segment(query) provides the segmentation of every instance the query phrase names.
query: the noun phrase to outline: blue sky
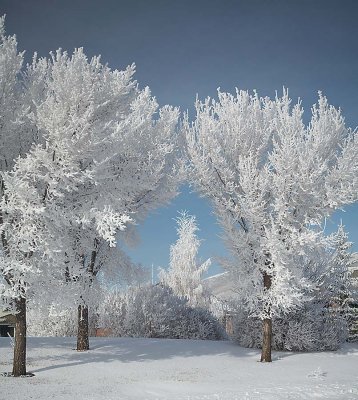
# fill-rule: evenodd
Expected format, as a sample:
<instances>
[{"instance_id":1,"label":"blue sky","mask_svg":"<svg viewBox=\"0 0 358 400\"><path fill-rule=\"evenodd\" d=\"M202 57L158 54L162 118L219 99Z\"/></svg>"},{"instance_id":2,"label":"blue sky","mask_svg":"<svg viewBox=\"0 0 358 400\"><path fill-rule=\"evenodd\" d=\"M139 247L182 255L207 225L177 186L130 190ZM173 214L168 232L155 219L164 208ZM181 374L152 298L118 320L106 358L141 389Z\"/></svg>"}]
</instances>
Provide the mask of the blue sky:
<instances>
[{"instance_id":1,"label":"blue sky","mask_svg":"<svg viewBox=\"0 0 358 400\"><path fill-rule=\"evenodd\" d=\"M241 89L258 90L259 94L272 96L285 85L293 99L301 97L308 116L311 105L317 100L317 91L322 90L332 104L342 108L348 126L358 126L358 23L358 0L248 0L196 1L146 0L71 0L0 0L0 14L7 13L6 26L9 34L17 33L20 49L25 49L28 61L35 50L41 57L60 47L69 51L83 46L88 56L100 54L111 67L121 69L134 61L137 66L136 78L142 87L148 85L160 103L178 106L192 115L195 97L215 96L217 88L233 92L236 86ZM142 244L130 252L134 260L146 265L165 266L168 262L170 244L175 241L175 218L178 210L186 209L197 217L201 230L199 234L204 241L201 253L203 258L215 255L223 255L225 251L219 237L220 231L208 203L185 187L169 207L156 210L139 229ZM331 231L341 219L350 233L350 240L355 242L353 249L358 252L358 204L347 208L345 213L337 212L326 228ZM210 272L217 272L215 264Z\"/></svg>"}]
</instances>

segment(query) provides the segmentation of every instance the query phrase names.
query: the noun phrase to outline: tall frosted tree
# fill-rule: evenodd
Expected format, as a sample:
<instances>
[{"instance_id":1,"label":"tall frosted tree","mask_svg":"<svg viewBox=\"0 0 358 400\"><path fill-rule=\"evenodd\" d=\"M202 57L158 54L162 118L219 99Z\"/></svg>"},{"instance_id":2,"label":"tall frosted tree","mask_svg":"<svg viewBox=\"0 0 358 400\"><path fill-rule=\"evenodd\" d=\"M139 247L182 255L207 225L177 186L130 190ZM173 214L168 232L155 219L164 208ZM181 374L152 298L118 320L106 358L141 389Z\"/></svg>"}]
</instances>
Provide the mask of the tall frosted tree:
<instances>
[{"instance_id":1,"label":"tall frosted tree","mask_svg":"<svg viewBox=\"0 0 358 400\"><path fill-rule=\"evenodd\" d=\"M44 76L43 89L39 98L33 97L38 93L25 83L24 88L34 107L30 115L30 119L37 132L37 140L25 156L17 159L12 169L3 173L5 192L1 204L3 212L2 230L4 249L2 255L3 275L6 279L1 298L8 299L21 321L21 333L17 334L15 340L15 352L13 374L17 376L26 374L26 300L31 293L31 289L39 282L44 283L43 276L51 277L46 271L50 269L63 268L69 256L73 257L67 244L67 238L65 234L75 221L79 225L91 224L101 237L112 245L115 239L114 235L117 230L124 229L130 218L110 200L106 201L105 193L96 197L88 195L84 197L87 207L82 206L83 200L77 196L84 187L96 190L96 179L94 167L102 166L108 158L115 156L115 149L118 145L119 137L114 135L116 124L105 118L108 114L108 102L104 92L99 90L105 73L109 74L108 69L100 64L98 58L93 58L89 63L81 50L76 50L72 58L59 50L47 63L47 72ZM127 91L136 86L130 81L133 72L130 68L122 72L117 72L119 90ZM112 152L104 154L103 149L108 141L112 141ZM31 68L29 76L36 76Z\"/></svg>"},{"instance_id":2,"label":"tall frosted tree","mask_svg":"<svg viewBox=\"0 0 358 400\"><path fill-rule=\"evenodd\" d=\"M172 289L175 295L188 299L189 305L196 306L204 305L205 301L205 295L203 287L201 283L202 275L207 271L212 261L209 259L202 264L198 258L198 253L201 241L197 236L198 227L195 216L192 216L183 211L176 220L177 224L177 230L178 238L175 244L171 245L170 250L170 261L168 270L161 269L159 275L161 281Z\"/></svg>"},{"instance_id":3,"label":"tall frosted tree","mask_svg":"<svg viewBox=\"0 0 358 400\"><path fill-rule=\"evenodd\" d=\"M35 103L30 119L37 130L38 138L25 156L17 159L13 169L3 174L6 193L2 200L2 208L5 213L2 229L7 243L3 257L4 271L17 278L5 284L2 298L20 298L24 309L23 320L26 320L26 298L39 282L45 288L61 275L58 270L90 287L102 263L97 253L105 241L109 247L115 246L118 232L125 230L128 224L141 217L158 203L167 201L174 195L176 186L174 176L171 172L174 157L175 127L178 117L178 110L167 107L160 109L157 116L158 106L147 87L141 91L133 80L134 64L123 71L112 70L101 64L99 56L88 60L82 49L76 49L72 56L60 50L51 55L41 97ZM82 319L87 313L86 290L80 296L79 313ZM25 375L26 342L21 345L21 369L16 375ZM79 351L88 347L88 340L80 341ZM24 323L22 336L26 335L26 324Z\"/></svg>"},{"instance_id":4,"label":"tall frosted tree","mask_svg":"<svg viewBox=\"0 0 358 400\"><path fill-rule=\"evenodd\" d=\"M77 277L81 276L84 287L91 286L103 263L99 262L98 254L101 235L111 247L117 244L117 229L111 226L110 236L106 237L97 229L96 220L90 215L98 212L99 207L93 205L100 204L102 208L112 213L106 221L110 221L115 212L124 213L137 221L142 220L150 210L169 201L176 194L177 180L175 171L176 159L176 127L179 111L168 106L159 109L157 102L151 95L149 88L139 89L135 82L129 82L131 86L125 87L122 74L111 71L106 67L102 67L104 71L98 79L98 85L93 96L94 101L106 101L105 110L101 112L99 121L107 121L107 129L113 128L113 133L102 142L98 154L94 154L93 162L85 158L82 163L91 165L91 172L95 183L89 182L83 185L74 193L71 202L75 210L80 228L74 231L71 226L73 244L69 243L69 247L74 249L75 253L72 257L73 266L68 263L67 267L76 270L70 274ZM86 296L83 292L79 297L79 319L78 350L89 350L88 333L88 306L90 291L86 290ZM56 87L67 87L69 71L62 71ZM134 65L127 69L126 76L131 77L134 72ZM128 238L127 232L118 235L119 240Z\"/></svg>"},{"instance_id":5,"label":"tall frosted tree","mask_svg":"<svg viewBox=\"0 0 358 400\"><path fill-rule=\"evenodd\" d=\"M16 310L14 361L13 375L17 376L25 372L24 349L26 345L26 325L25 321L26 307L23 297L27 285L23 285L22 274L19 270L24 271L24 267L17 259L11 260L10 252L12 244L9 240L9 232L12 228L14 220L8 219L7 210L5 204L8 199L8 194L5 190L5 181L4 176L13 169L16 161L20 156L24 156L31 146L33 142L37 140L39 133L31 118L34 108L34 103L40 100L43 94L45 77L47 72L47 63L45 59L39 60L34 56L33 62L22 71L23 53L17 52L17 41L15 36L6 36L4 23L6 17L0 17L0 85L1 89L0 104L0 194L1 202L0 207L1 245L0 268L0 306ZM23 187L18 187L19 191L27 190Z\"/></svg>"},{"instance_id":6,"label":"tall frosted tree","mask_svg":"<svg viewBox=\"0 0 358 400\"><path fill-rule=\"evenodd\" d=\"M0 105L0 164L1 172L11 169L14 163L14 159L21 154L23 138L16 131L22 127L21 115L23 116L24 109L21 100L21 93L19 89L19 75L23 62L23 54L17 52L17 41L15 36L6 36L4 23L6 18L3 16L0 20L0 84L1 88ZM13 278L11 273L8 272L5 264L1 261L0 268L1 273L0 284L1 294L9 284ZM1 238L2 252L7 252L7 247L6 236L2 229ZM1 175L0 189L2 198L4 194L4 183ZM3 223L4 214L4 210L0 209L0 222ZM16 317L16 329L18 332L19 326L19 321ZM11 305L6 302L1 305L9 307Z\"/></svg>"},{"instance_id":7,"label":"tall frosted tree","mask_svg":"<svg viewBox=\"0 0 358 400\"><path fill-rule=\"evenodd\" d=\"M303 121L303 110L300 103L292 105L287 93L272 100L237 90L235 95L218 92L218 100L208 98L204 102L196 101L196 119L191 125L186 118L184 126L192 182L199 192L210 199L223 228L231 258L224 265L231 273L237 284L237 294L250 316L261 318L263 326L263 336L261 361L271 361L272 318L286 313L305 302L305 293L314 289L317 283L305 276L302 258L314 256L312 249L323 247L325 240L320 227L324 218L329 217L336 209L358 200L358 141L356 133L346 127L340 111L329 105L325 97L320 95L317 104L313 106L310 123L306 126Z\"/></svg>"}]
</instances>

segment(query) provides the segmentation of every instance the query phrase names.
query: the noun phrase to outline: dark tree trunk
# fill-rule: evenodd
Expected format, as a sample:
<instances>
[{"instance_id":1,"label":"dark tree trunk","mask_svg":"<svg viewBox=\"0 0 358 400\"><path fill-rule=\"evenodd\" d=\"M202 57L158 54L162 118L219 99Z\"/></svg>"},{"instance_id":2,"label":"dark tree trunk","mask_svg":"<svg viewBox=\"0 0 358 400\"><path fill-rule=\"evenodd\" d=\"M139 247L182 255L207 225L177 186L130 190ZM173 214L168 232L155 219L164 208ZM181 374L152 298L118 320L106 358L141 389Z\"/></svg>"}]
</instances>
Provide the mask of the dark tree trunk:
<instances>
[{"instance_id":1,"label":"dark tree trunk","mask_svg":"<svg viewBox=\"0 0 358 400\"><path fill-rule=\"evenodd\" d=\"M78 308L78 324L77 345L77 351L82 351L89 350L89 328L88 311L88 307L83 305L79 305Z\"/></svg>"},{"instance_id":2,"label":"dark tree trunk","mask_svg":"<svg viewBox=\"0 0 358 400\"><path fill-rule=\"evenodd\" d=\"M270 319L264 319L263 322L263 341L262 343L261 362L270 362L272 361L271 354L272 332L272 320Z\"/></svg>"},{"instance_id":3,"label":"dark tree trunk","mask_svg":"<svg viewBox=\"0 0 358 400\"><path fill-rule=\"evenodd\" d=\"M17 377L26 375L26 298L20 298L15 301L17 313L15 317L15 343L14 350L13 369L12 373L14 377Z\"/></svg>"},{"instance_id":4,"label":"dark tree trunk","mask_svg":"<svg viewBox=\"0 0 358 400\"><path fill-rule=\"evenodd\" d=\"M77 351L82 351L89 350L89 322L88 307L84 305L78 305L78 323L77 346ZM97 250L93 250L91 254L91 258L87 270L91 278L89 284L91 285L93 279L96 275L98 271L95 271L95 266L97 254ZM95 238L95 246L98 246L98 242ZM82 254L83 262L84 264L84 257Z\"/></svg>"},{"instance_id":5,"label":"dark tree trunk","mask_svg":"<svg viewBox=\"0 0 358 400\"><path fill-rule=\"evenodd\" d=\"M272 362L271 354L272 340L272 322L271 318L265 318L263 321L263 337L261 357L261 362ZM271 286L271 276L265 272L263 275L264 281L264 286L265 290L269 290Z\"/></svg>"}]
</instances>

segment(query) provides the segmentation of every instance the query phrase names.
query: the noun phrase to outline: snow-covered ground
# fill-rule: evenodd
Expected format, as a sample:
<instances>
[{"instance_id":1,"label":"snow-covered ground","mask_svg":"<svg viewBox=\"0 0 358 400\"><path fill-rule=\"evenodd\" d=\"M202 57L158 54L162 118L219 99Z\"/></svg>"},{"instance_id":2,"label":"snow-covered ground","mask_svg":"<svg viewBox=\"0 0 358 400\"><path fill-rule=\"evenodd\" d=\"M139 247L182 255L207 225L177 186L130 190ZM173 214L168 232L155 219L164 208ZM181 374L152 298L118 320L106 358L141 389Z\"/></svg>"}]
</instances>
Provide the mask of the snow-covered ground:
<instances>
[{"instance_id":1,"label":"snow-covered ground","mask_svg":"<svg viewBox=\"0 0 358 400\"><path fill-rule=\"evenodd\" d=\"M80 353L74 351L75 338L28 338L28 371L36 374L33 378L16 378L0 377L0 399L13 400L43 399L80 400L162 399L179 400L190 400L299 399L358 399L358 344L347 344L338 352L312 353L300 353L274 352L272 365L259 363L259 351L240 347L230 342L182 340L116 338L91 338L91 351ZM9 338L0 338L0 372L6 372L11 370L12 353Z\"/></svg>"}]
</instances>

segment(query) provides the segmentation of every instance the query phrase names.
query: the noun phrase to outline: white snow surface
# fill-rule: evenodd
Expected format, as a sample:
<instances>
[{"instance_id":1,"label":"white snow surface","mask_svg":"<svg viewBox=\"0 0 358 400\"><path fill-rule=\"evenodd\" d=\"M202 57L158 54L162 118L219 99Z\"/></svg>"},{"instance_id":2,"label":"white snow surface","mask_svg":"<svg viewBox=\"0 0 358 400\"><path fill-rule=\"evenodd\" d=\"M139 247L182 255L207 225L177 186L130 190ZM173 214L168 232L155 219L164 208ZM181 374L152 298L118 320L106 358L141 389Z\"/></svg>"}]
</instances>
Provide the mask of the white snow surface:
<instances>
[{"instance_id":1,"label":"white snow surface","mask_svg":"<svg viewBox=\"0 0 358 400\"><path fill-rule=\"evenodd\" d=\"M91 338L91 350L87 352L75 352L75 338L30 338L28 340L28 372L32 372L36 375L31 378L12 378L0 376L0 399L14 400L41 399L82 400L151 400L155 399L190 400L299 399L340 399L349 400L358 399L358 344L345 344L339 351L333 352L301 353L273 352L273 362L264 364L259 362L259 350L243 348L229 341L207 341L129 338ZM12 354L10 338L0 338L0 372L11 372Z\"/></svg>"}]
</instances>

